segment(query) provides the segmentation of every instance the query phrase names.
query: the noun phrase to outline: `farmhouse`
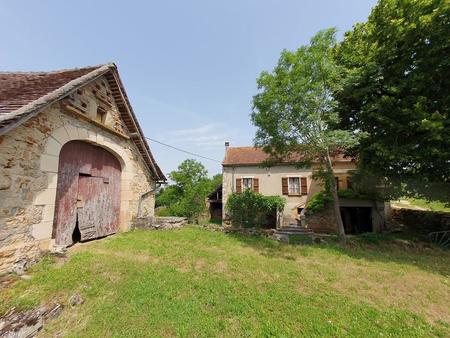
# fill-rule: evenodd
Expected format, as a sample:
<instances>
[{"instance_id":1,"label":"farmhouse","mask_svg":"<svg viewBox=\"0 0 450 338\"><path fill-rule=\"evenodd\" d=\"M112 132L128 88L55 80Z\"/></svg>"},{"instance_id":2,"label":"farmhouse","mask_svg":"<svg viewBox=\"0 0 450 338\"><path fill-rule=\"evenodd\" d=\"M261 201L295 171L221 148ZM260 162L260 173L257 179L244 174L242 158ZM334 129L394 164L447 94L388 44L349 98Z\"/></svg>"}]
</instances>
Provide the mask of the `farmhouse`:
<instances>
[{"instance_id":1,"label":"farmhouse","mask_svg":"<svg viewBox=\"0 0 450 338\"><path fill-rule=\"evenodd\" d=\"M106 64L98 66L50 72L0 72L0 273L24 268L28 263L38 258L42 252L60 246L68 246L76 242L105 236L129 229L134 216L154 216L154 187L166 179L154 159L128 99L115 64Z\"/></svg>"},{"instance_id":2,"label":"farmhouse","mask_svg":"<svg viewBox=\"0 0 450 338\"><path fill-rule=\"evenodd\" d=\"M261 148L249 147L230 147L228 141L225 145L225 157L222 163L223 169L222 199L224 220L226 216L226 202L231 193L243 191L249 189L267 196L283 196L287 202L280 218L275 215L269 219L267 226L273 227L294 226L299 225L302 212L313 195L323 190L322 183L313 179L313 171L315 164L310 167L299 167L295 164L302 160L302 154L297 154L286 160L272 166L263 165L269 156ZM382 202L357 198L340 198L341 212L346 232L348 233L377 232L383 230L389 206ZM350 172L357 168L354 160L341 154L333 156L333 165L337 186L340 191L351 189ZM333 233L337 229L332 208L326 208L322 211L312 214L306 213L306 225L311 229L317 232Z\"/></svg>"}]
</instances>

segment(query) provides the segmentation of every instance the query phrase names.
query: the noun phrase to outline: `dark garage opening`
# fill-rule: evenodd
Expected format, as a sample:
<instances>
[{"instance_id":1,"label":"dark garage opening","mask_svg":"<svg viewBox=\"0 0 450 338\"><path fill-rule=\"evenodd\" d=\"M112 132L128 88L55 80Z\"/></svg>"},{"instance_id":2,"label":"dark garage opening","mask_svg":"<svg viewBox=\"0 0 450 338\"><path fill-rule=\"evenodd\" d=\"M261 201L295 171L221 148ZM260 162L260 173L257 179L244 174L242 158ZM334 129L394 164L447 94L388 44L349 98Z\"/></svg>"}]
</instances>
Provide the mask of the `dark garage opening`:
<instances>
[{"instance_id":1,"label":"dark garage opening","mask_svg":"<svg viewBox=\"0 0 450 338\"><path fill-rule=\"evenodd\" d=\"M372 207L342 207L340 208L342 219L344 224L345 232L348 234L358 234L365 233L373 231L372 216Z\"/></svg>"}]
</instances>

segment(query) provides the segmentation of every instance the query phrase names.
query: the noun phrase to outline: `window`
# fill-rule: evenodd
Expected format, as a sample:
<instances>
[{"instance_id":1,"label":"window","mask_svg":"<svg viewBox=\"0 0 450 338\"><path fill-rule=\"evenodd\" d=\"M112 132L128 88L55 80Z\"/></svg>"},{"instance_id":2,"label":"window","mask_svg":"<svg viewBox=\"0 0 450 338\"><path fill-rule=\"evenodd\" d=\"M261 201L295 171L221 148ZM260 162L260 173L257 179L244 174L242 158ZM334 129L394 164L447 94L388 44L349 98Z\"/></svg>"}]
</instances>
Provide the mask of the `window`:
<instances>
[{"instance_id":1,"label":"window","mask_svg":"<svg viewBox=\"0 0 450 338\"><path fill-rule=\"evenodd\" d=\"M298 177L290 177L288 183L289 191L289 195L300 195L300 178Z\"/></svg>"},{"instance_id":2,"label":"window","mask_svg":"<svg viewBox=\"0 0 450 338\"><path fill-rule=\"evenodd\" d=\"M340 189L339 184L339 177L335 177L336 190L339 190Z\"/></svg>"},{"instance_id":3,"label":"window","mask_svg":"<svg viewBox=\"0 0 450 338\"><path fill-rule=\"evenodd\" d=\"M101 107L99 107L97 108L96 121L100 123L105 123L106 115L106 110Z\"/></svg>"},{"instance_id":4,"label":"window","mask_svg":"<svg viewBox=\"0 0 450 338\"><path fill-rule=\"evenodd\" d=\"M253 190L253 179L251 178L243 178L242 180L243 190L247 190L248 189Z\"/></svg>"}]
</instances>

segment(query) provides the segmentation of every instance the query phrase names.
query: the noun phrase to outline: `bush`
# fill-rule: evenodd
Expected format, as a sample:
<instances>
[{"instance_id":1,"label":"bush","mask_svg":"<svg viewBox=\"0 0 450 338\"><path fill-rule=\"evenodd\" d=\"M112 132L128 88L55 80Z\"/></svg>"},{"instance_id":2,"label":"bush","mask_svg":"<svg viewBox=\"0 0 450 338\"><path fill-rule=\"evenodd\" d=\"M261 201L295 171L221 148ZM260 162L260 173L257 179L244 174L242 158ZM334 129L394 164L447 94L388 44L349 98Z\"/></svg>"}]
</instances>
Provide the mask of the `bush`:
<instances>
[{"instance_id":1,"label":"bush","mask_svg":"<svg viewBox=\"0 0 450 338\"><path fill-rule=\"evenodd\" d=\"M246 190L242 193L232 193L228 199L226 207L231 220L232 224L236 226L249 227L261 227L266 221L268 214L284 209L285 201L282 197L276 196L264 196L250 190Z\"/></svg>"},{"instance_id":2,"label":"bush","mask_svg":"<svg viewBox=\"0 0 450 338\"><path fill-rule=\"evenodd\" d=\"M172 212L166 207L158 207L160 208L156 208L155 213L156 216L161 217L174 216L170 213Z\"/></svg>"},{"instance_id":3,"label":"bush","mask_svg":"<svg viewBox=\"0 0 450 338\"><path fill-rule=\"evenodd\" d=\"M307 210L312 213L317 212L324 209L327 203L332 201L332 197L330 192L322 191L313 195L308 202L307 206ZM344 189L337 191L339 198L350 198L371 199L375 199L375 197L367 194L358 193L351 189Z\"/></svg>"},{"instance_id":4,"label":"bush","mask_svg":"<svg viewBox=\"0 0 450 338\"><path fill-rule=\"evenodd\" d=\"M331 201L332 201L331 194L324 191L322 191L313 195L309 201L308 202L307 207L307 211L312 213L320 211L324 209L326 204Z\"/></svg>"}]
</instances>

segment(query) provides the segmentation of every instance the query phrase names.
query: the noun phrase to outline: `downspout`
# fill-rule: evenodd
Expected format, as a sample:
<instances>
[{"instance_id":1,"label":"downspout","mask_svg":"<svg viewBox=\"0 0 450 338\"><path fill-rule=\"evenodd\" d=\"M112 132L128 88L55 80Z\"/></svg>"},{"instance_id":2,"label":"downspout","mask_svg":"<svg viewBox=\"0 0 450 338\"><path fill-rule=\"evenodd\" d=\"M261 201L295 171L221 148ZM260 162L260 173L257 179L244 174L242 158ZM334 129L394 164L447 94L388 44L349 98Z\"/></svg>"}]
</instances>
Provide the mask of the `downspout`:
<instances>
[{"instance_id":1,"label":"downspout","mask_svg":"<svg viewBox=\"0 0 450 338\"><path fill-rule=\"evenodd\" d=\"M135 217L140 218L141 211L141 207L143 199L147 197L150 194L160 187L162 183L160 182L156 182L156 184L154 188L146 192L140 196L138 205L137 216Z\"/></svg>"}]
</instances>

